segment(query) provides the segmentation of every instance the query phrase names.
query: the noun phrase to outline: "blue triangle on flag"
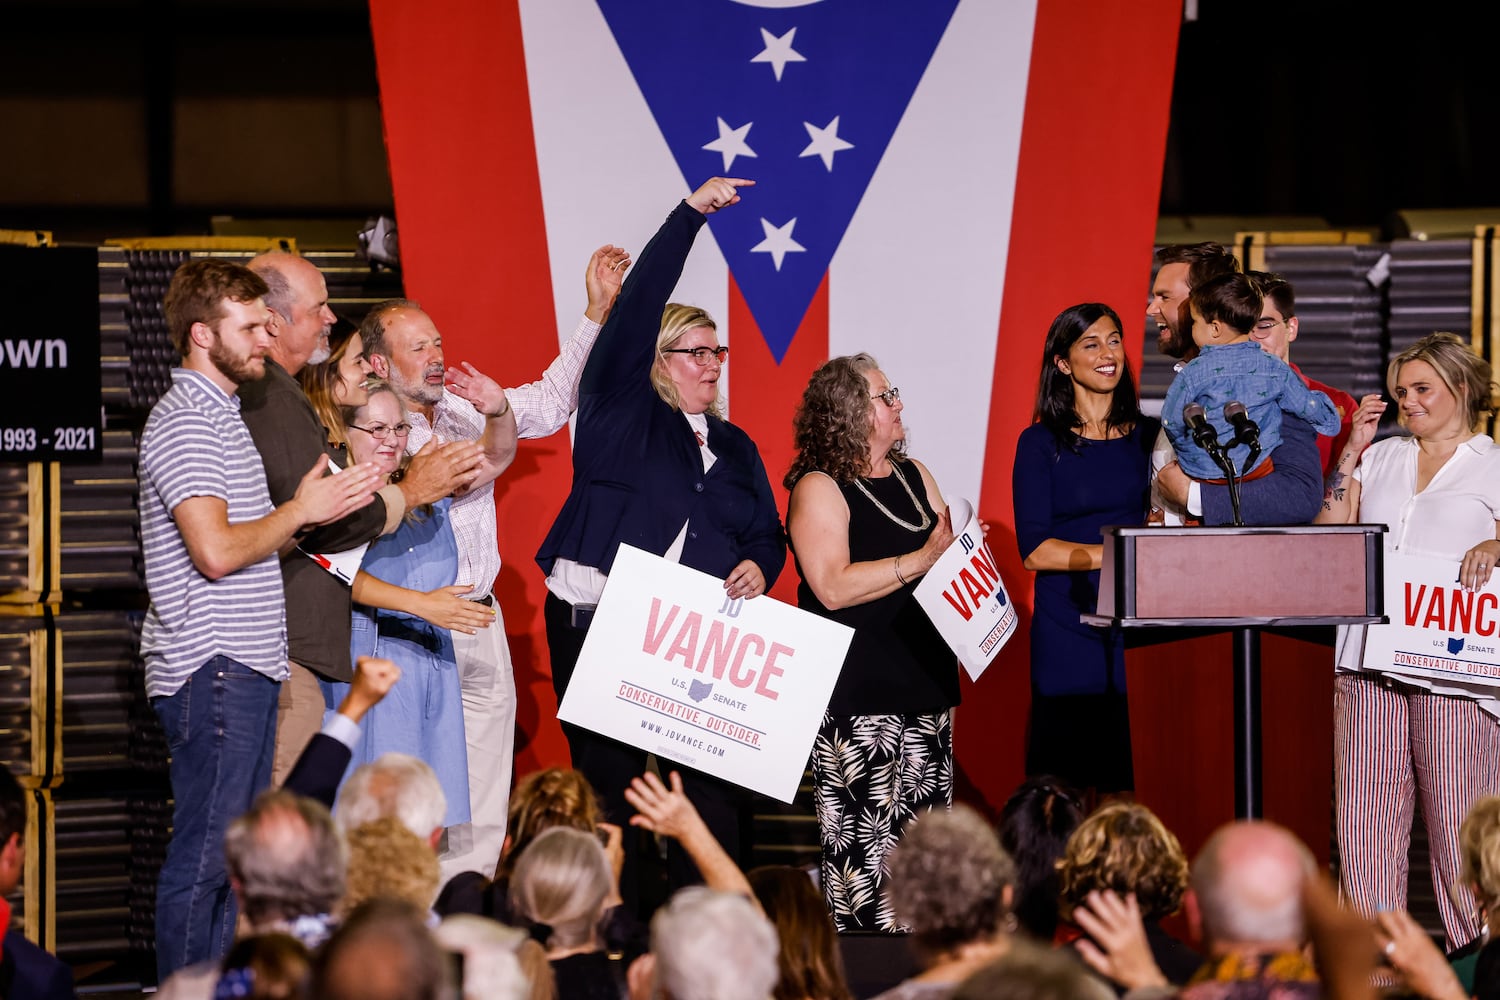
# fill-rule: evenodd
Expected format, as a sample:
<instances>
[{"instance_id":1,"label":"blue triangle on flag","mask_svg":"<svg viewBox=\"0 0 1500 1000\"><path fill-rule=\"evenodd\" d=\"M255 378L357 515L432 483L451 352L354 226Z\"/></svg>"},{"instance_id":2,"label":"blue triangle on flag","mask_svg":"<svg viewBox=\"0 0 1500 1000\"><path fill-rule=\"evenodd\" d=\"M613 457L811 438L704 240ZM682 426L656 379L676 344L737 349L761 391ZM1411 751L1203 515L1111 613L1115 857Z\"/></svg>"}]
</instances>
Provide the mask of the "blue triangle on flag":
<instances>
[{"instance_id":1,"label":"blue triangle on flag","mask_svg":"<svg viewBox=\"0 0 1500 1000\"><path fill-rule=\"evenodd\" d=\"M715 175L742 176L758 181L736 208L710 216L716 239L775 359L782 360L959 0L872 3L867 0L807 0L799 7L777 0L597 0L601 10L690 188ZM628 156L628 150L611 150L607 155Z\"/></svg>"}]
</instances>

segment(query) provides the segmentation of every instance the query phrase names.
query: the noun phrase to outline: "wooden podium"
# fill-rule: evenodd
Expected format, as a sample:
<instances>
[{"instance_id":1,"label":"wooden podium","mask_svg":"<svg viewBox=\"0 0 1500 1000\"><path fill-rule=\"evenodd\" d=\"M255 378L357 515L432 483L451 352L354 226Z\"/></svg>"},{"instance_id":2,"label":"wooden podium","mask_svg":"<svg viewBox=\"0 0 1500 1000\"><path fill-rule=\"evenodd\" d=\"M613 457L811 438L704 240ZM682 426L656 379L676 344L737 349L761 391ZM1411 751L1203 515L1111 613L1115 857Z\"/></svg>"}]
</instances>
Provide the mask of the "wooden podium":
<instances>
[{"instance_id":1,"label":"wooden podium","mask_svg":"<svg viewBox=\"0 0 1500 1000\"><path fill-rule=\"evenodd\" d=\"M1134 629L1229 629L1234 631L1235 807L1237 819L1262 817L1260 694L1260 632L1309 626L1386 623L1383 605L1383 525L1334 526L1240 527L1108 527L1103 530L1103 557L1097 614L1081 616L1088 625Z\"/></svg>"}]
</instances>

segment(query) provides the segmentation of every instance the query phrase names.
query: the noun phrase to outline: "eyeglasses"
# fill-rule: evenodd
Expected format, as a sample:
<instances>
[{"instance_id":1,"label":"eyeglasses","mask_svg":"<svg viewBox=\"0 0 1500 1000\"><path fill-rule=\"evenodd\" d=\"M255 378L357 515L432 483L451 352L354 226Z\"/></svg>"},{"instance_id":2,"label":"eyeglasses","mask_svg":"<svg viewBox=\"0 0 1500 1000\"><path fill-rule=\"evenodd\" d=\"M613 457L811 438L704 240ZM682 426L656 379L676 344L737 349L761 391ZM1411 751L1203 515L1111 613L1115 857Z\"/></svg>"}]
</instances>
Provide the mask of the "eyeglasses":
<instances>
[{"instance_id":1,"label":"eyeglasses","mask_svg":"<svg viewBox=\"0 0 1500 1000\"><path fill-rule=\"evenodd\" d=\"M674 353L690 355L695 364L700 367L705 367L709 364L710 358L716 358L721 365L726 361L729 349L726 345L717 347L699 347L688 349L663 349L662 354Z\"/></svg>"},{"instance_id":2,"label":"eyeglasses","mask_svg":"<svg viewBox=\"0 0 1500 1000\"><path fill-rule=\"evenodd\" d=\"M410 424L404 422L393 426L378 424L368 427L350 424L350 428L360 430L368 434L376 440L385 440L393 434L400 438L408 436L412 428Z\"/></svg>"},{"instance_id":3,"label":"eyeglasses","mask_svg":"<svg viewBox=\"0 0 1500 1000\"><path fill-rule=\"evenodd\" d=\"M1265 332L1272 330L1278 325L1282 325L1285 321L1267 317L1259 320L1255 325L1254 330Z\"/></svg>"},{"instance_id":4,"label":"eyeglasses","mask_svg":"<svg viewBox=\"0 0 1500 1000\"><path fill-rule=\"evenodd\" d=\"M879 399L883 401L887 407L893 407L900 399L900 390L896 387L892 387L883 392L872 394L871 399Z\"/></svg>"}]
</instances>

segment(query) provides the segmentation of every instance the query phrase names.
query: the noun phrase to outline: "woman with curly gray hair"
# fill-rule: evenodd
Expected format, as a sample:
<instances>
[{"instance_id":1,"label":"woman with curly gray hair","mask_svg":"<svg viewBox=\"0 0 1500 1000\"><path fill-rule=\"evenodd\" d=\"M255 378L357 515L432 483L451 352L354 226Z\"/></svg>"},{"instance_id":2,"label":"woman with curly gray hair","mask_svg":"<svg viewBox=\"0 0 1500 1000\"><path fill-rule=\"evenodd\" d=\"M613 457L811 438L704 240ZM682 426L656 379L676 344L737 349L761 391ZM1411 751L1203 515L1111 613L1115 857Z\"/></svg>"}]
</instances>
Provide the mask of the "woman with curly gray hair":
<instances>
[{"instance_id":1,"label":"woman with curly gray hair","mask_svg":"<svg viewBox=\"0 0 1500 1000\"><path fill-rule=\"evenodd\" d=\"M901 396L869 354L833 358L813 373L794 421L796 454L783 483L791 491L787 527L799 572L798 607L853 627L854 635L811 755L822 847L821 886L839 932L897 929L880 903L886 850L904 823L916 814L952 803L951 709L960 701L956 659L912 596L917 584L954 539L946 505L929 470L906 455Z\"/></svg>"},{"instance_id":2,"label":"woman with curly gray hair","mask_svg":"<svg viewBox=\"0 0 1500 1000\"><path fill-rule=\"evenodd\" d=\"M993 828L973 810L960 804L949 811L935 810L913 819L887 857L890 874L884 909L908 929L925 970L878 996L875 1000L943 1000L971 974L1007 953L1017 923L1011 910L1016 872L1014 862L1001 846Z\"/></svg>"}]
</instances>

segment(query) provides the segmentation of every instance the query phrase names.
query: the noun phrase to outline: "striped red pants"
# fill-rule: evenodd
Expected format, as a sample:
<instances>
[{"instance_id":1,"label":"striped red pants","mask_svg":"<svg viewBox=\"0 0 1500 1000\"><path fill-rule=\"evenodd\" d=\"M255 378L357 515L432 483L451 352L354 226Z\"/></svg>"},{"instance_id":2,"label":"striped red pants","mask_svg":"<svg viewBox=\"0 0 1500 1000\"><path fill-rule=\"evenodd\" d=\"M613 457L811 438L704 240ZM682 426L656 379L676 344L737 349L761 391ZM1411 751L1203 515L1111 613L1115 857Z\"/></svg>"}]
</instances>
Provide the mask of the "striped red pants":
<instances>
[{"instance_id":1,"label":"striped red pants","mask_svg":"<svg viewBox=\"0 0 1500 1000\"><path fill-rule=\"evenodd\" d=\"M1381 910L1406 909L1409 843L1414 808L1419 800L1430 846L1432 876L1450 951L1469 942L1479 933L1480 924L1472 894L1459 884L1461 866L1458 833L1462 821L1475 799L1500 790L1500 723L1472 701L1389 682L1377 675L1343 673L1335 679L1335 799L1341 894L1358 912L1370 916Z\"/></svg>"}]
</instances>

